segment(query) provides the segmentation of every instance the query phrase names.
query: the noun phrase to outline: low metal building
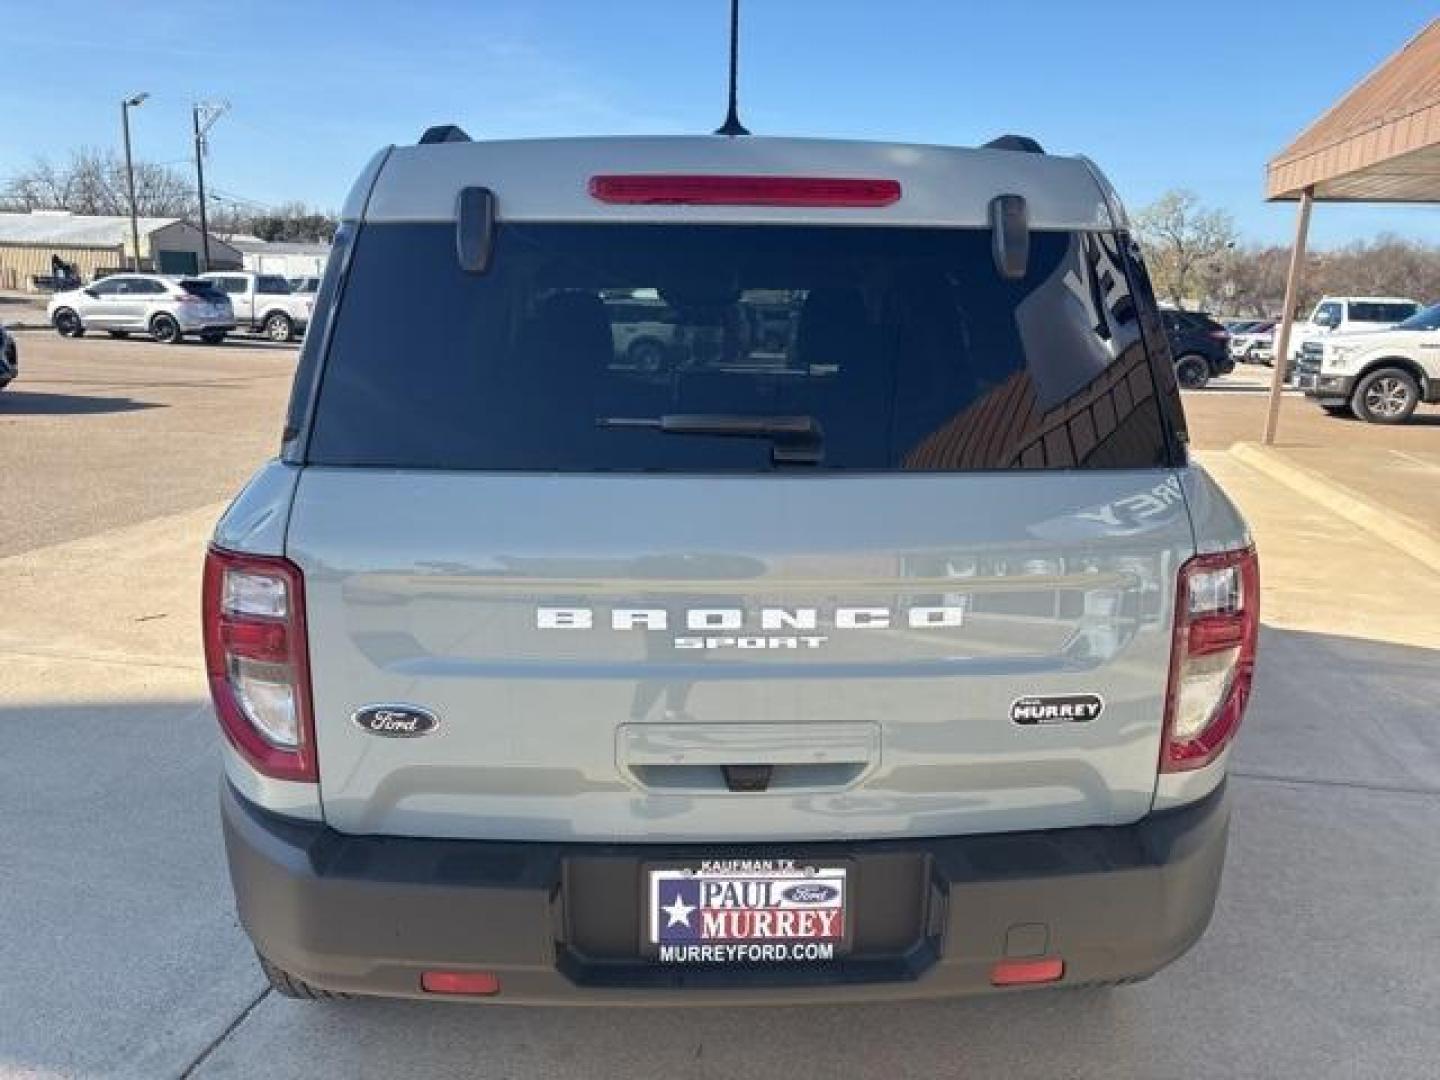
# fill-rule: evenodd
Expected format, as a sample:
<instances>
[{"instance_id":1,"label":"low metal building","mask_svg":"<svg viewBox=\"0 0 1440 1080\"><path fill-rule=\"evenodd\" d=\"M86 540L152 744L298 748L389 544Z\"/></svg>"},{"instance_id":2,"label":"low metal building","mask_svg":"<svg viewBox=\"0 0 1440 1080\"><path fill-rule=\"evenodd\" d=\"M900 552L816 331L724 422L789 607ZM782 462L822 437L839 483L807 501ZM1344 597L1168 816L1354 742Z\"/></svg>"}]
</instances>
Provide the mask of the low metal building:
<instances>
[{"instance_id":1,"label":"low metal building","mask_svg":"<svg viewBox=\"0 0 1440 1080\"><path fill-rule=\"evenodd\" d=\"M28 213L0 213L0 289L41 292L35 280L52 274L52 255L71 263L86 283L106 273L132 269L131 222L127 216L78 215L63 211L32 211ZM141 269L171 274L191 274L199 272L203 239L199 229L180 218L138 218ZM241 252L212 235L209 240L209 269L241 269L243 260Z\"/></svg>"}]
</instances>

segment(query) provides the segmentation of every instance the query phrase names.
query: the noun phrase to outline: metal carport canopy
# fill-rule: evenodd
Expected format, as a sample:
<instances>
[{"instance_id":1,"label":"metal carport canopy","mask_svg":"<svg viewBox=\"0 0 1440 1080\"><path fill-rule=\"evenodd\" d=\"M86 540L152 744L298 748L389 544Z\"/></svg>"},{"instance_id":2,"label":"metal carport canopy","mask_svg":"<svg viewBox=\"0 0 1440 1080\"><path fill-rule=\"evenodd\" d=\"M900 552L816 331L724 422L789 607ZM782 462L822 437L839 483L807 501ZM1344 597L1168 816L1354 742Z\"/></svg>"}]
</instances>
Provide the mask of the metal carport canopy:
<instances>
[{"instance_id":1,"label":"metal carport canopy","mask_svg":"<svg viewBox=\"0 0 1440 1080\"><path fill-rule=\"evenodd\" d=\"M1275 362L1264 434L1266 444L1274 441L1311 208L1314 201L1415 203L1440 202L1440 19L1434 20L1356 86L1267 164L1266 196L1269 201L1299 201L1295 238L1287 278L1283 316L1276 343Z\"/></svg>"}]
</instances>

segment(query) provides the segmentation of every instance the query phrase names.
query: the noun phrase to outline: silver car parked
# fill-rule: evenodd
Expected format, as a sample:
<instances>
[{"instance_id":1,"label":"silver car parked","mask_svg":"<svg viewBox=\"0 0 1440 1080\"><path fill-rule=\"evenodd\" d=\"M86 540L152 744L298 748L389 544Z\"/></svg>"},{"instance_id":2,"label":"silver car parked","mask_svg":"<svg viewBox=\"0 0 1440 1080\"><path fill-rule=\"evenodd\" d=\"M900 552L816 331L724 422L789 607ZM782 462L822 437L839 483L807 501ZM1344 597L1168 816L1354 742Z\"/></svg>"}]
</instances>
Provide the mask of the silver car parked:
<instances>
[{"instance_id":1,"label":"silver car parked","mask_svg":"<svg viewBox=\"0 0 1440 1080\"><path fill-rule=\"evenodd\" d=\"M84 287L55 294L46 309L52 325L62 337L80 337L88 330L102 330L117 338L134 333L147 334L160 343L175 344L190 334L207 343L219 343L235 326L235 315L229 298L209 281L133 273L109 276Z\"/></svg>"}]
</instances>

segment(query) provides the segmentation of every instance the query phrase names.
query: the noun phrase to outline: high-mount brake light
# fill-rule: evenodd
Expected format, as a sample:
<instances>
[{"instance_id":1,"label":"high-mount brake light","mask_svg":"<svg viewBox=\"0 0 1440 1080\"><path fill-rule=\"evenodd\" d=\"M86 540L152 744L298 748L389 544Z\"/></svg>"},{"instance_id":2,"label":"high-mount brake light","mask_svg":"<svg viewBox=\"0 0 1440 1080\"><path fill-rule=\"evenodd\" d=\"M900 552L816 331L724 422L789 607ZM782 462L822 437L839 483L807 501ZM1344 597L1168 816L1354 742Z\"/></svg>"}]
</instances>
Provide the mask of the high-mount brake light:
<instances>
[{"instance_id":1,"label":"high-mount brake light","mask_svg":"<svg viewBox=\"0 0 1440 1080\"><path fill-rule=\"evenodd\" d=\"M1253 547L1218 554L1196 556L1180 567L1171 663L1160 765L1161 773L1198 769L1215 760L1231 741L1239 728L1251 690L1259 627L1259 570Z\"/></svg>"},{"instance_id":2,"label":"high-mount brake light","mask_svg":"<svg viewBox=\"0 0 1440 1080\"><path fill-rule=\"evenodd\" d=\"M303 577L298 567L281 557L239 554L211 547L206 560L203 579L202 616L208 678L217 718L229 742L258 772L280 779L314 782L318 780L306 634Z\"/></svg>"},{"instance_id":3,"label":"high-mount brake light","mask_svg":"<svg viewBox=\"0 0 1440 1080\"><path fill-rule=\"evenodd\" d=\"M598 200L610 204L670 205L728 205L794 207L882 207L898 202L902 192L900 182L891 179L761 176L641 174L637 175L597 175L590 178L589 193Z\"/></svg>"}]
</instances>

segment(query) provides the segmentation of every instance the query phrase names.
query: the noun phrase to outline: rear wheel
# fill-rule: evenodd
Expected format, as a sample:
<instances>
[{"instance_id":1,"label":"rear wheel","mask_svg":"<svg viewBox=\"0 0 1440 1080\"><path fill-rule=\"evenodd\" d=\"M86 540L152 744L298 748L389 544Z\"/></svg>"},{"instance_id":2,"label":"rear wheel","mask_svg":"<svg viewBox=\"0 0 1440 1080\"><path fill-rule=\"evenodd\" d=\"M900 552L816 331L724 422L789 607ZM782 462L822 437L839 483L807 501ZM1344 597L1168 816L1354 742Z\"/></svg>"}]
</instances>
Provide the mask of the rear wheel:
<instances>
[{"instance_id":1,"label":"rear wheel","mask_svg":"<svg viewBox=\"0 0 1440 1080\"><path fill-rule=\"evenodd\" d=\"M1188 354L1178 359L1175 368L1177 380L1183 389L1200 389L1206 386L1210 377L1209 365L1205 359L1197 354Z\"/></svg>"},{"instance_id":2,"label":"rear wheel","mask_svg":"<svg viewBox=\"0 0 1440 1080\"><path fill-rule=\"evenodd\" d=\"M1419 402L1419 386L1412 375L1400 368L1382 368L1370 373L1361 379L1354 392L1351 403L1352 410L1357 417L1368 422L1384 424L1402 423L1411 416Z\"/></svg>"},{"instance_id":3,"label":"rear wheel","mask_svg":"<svg viewBox=\"0 0 1440 1080\"><path fill-rule=\"evenodd\" d=\"M152 320L150 326L150 332L153 339L157 342L164 344L178 344L181 339L181 332L179 324L172 316L165 314L158 314Z\"/></svg>"},{"instance_id":4,"label":"rear wheel","mask_svg":"<svg viewBox=\"0 0 1440 1080\"><path fill-rule=\"evenodd\" d=\"M292 340L294 335L294 327L293 322L289 316L282 312L272 312L265 318L262 328L264 335L269 339L276 342L288 342Z\"/></svg>"},{"instance_id":5,"label":"rear wheel","mask_svg":"<svg viewBox=\"0 0 1440 1080\"><path fill-rule=\"evenodd\" d=\"M351 995L328 991L309 984L274 964L262 955L257 953L258 962L269 983L271 989L282 996L292 999L318 1001L349 1000Z\"/></svg>"},{"instance_id":6,"label":"rear wheel","mask_svg":"<svg viewBox=\"0 0 1440 1080\"><path fill-rule=\"evenodd\" d=\"M63 337L78 338L84 335L84 327L77 313L71 309L63 308L56 311L52 319L52 323L58 334Z\"/></svg>"}]
</instances>

